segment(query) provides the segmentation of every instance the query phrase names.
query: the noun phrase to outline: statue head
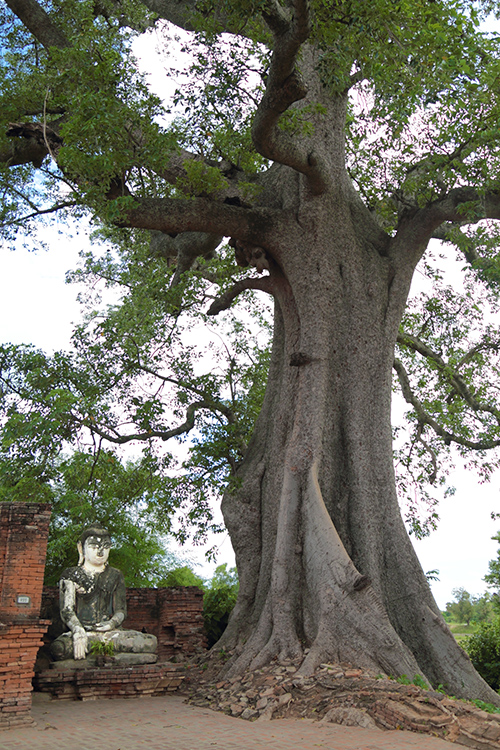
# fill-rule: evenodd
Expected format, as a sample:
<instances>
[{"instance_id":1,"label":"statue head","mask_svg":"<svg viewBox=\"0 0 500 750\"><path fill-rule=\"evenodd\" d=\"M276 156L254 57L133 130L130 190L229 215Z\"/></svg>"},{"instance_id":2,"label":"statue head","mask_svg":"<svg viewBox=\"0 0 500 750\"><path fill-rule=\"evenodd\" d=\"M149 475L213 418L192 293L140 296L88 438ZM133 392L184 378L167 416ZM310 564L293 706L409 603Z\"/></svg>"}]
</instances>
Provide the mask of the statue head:
<instances>
[{"instance_id":1,"label":"statue head","mask_svg":"<svg viewBox=\"0 0 500 750\"><path fill-rule=\"evenodd\" d=\"M86 559L92 565L102 565L107 562L112 544L110 534L107 530L98 524L93 524L84 530L81 535L77 544L79 555L79 565L83 565Z\"/></svg>"}]
</instances>

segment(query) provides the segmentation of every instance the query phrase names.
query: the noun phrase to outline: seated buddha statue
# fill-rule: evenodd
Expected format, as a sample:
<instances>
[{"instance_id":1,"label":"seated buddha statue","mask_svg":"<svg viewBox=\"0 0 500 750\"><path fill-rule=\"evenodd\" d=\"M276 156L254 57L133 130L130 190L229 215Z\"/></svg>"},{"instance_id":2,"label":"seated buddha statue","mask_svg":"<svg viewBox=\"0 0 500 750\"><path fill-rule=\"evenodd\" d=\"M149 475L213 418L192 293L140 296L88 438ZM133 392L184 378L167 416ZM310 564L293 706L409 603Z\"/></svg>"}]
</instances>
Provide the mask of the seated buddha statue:
<instances>
[{"instance_id":1,"label":"seated buddha statue","mask_svg":"<svg viewBox=\"0 0 500 750\"><path fill-rule=\"evenodd\" d=\"M95 523L83 531L78 543L79 565L64 570L59 581L61 618L68 630L51 643L51 651L55 660L73 659L78 660L85 659L93 643L100 642L113 644L113 653L155 654L157 646L156 636L132 630L124 630L120 627L126 617L126 589L123 575L119 570L108 565L109 552L112 545L109 532Z\"/></svg>"}]
</instances>

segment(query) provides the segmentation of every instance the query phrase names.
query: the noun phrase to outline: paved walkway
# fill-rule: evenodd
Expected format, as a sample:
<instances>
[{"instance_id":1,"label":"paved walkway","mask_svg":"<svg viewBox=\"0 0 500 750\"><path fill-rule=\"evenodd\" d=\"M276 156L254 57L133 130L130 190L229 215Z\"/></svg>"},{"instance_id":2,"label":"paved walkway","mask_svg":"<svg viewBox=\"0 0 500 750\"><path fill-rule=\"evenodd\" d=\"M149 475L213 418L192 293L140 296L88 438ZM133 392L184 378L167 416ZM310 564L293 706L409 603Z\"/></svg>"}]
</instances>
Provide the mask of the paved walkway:
<instances>
[{"instance_id":1,"label":"paved walkway","mask_svg":"<svg viewBox=\"0 0 500 750\"><path fill-rule=\"evenodd\" d=\"M320 724L311 720L276 720L256 723L230 717L218 712L185 704L182 696L169 696L156 698L103 700L90 702L64 701L49 702L35 695L32 714L38 724L34 727L0 731L0 750L54 750L54 748L118 750L229 750L310 750L317 748L328 750L451 750L451 744L442 740L409 732L376 730Z\"/></svg>"}]
</instances>

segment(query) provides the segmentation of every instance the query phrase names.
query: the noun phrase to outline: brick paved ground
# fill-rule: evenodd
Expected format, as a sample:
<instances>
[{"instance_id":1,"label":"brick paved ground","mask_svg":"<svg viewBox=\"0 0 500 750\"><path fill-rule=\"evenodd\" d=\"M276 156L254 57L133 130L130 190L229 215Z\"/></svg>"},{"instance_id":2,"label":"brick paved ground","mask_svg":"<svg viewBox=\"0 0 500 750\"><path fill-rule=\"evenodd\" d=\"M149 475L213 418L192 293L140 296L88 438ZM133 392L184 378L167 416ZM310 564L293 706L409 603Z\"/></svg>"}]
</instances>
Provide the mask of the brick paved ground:
<instances>
[{"instance_id":1,"label":"brick paved ground","mask_svg":"<svg viewBox=\"0 0 500 750\"><path fill-rule=\"evenodd\" d=\"M308 720L280 720L252 723L203 708L186 705L182 696L135 699L119 699L83 702L72 701L48 702L35 694L32 714L38 724L34 727L17 729L0 732L0 750L54 750L54 748L118 750L232 750L312 750L319 748L326 750L451 750L451 745L445 741L409 732L373 730L321 724Z\"/></svg>"}]
</instances>

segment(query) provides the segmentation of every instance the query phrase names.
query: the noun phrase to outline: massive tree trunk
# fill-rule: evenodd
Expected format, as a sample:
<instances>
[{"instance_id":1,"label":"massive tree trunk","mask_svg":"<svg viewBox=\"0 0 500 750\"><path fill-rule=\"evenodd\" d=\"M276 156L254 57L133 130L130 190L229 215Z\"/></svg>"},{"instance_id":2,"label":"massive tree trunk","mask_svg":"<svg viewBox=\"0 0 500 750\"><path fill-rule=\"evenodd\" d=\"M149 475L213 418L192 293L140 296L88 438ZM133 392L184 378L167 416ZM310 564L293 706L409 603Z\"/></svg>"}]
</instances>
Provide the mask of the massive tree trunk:
<instances>
[{"instance_id":1,"label":"massive tree trunk","mask_svg":"<svg viewBox=\"0 0 500 750\"><path fill-rule=\"evenodd\" d=\"M234 547L240 579L240 596L221 644L237 650L229 669L235 673L249 666L254 668L272 658L303 658L301 673L309 673L322 661L335 660L378 669L390 675L422 675L435 686L441 683L453 694L498 702L498 697L476 673L464 652L457 646L436 605L401 518L394 481L391 424L391 376L395 342L418 253L384 244L368 213L362 211L343 166L342 148L337 146L338 160L331 159L332 187L320 196L311 195L301 177L279 166L268 197L289 209L289 224L280 226L275 241L268 231L266 250L270 262L275 300L275 329L272 360L265 400L240 476L241 484L223 497L223 513ZM340 123L341 101L329 125ZM337 130L337 144L342 142L342 134Z\"/></svg>"}]
</instances>

